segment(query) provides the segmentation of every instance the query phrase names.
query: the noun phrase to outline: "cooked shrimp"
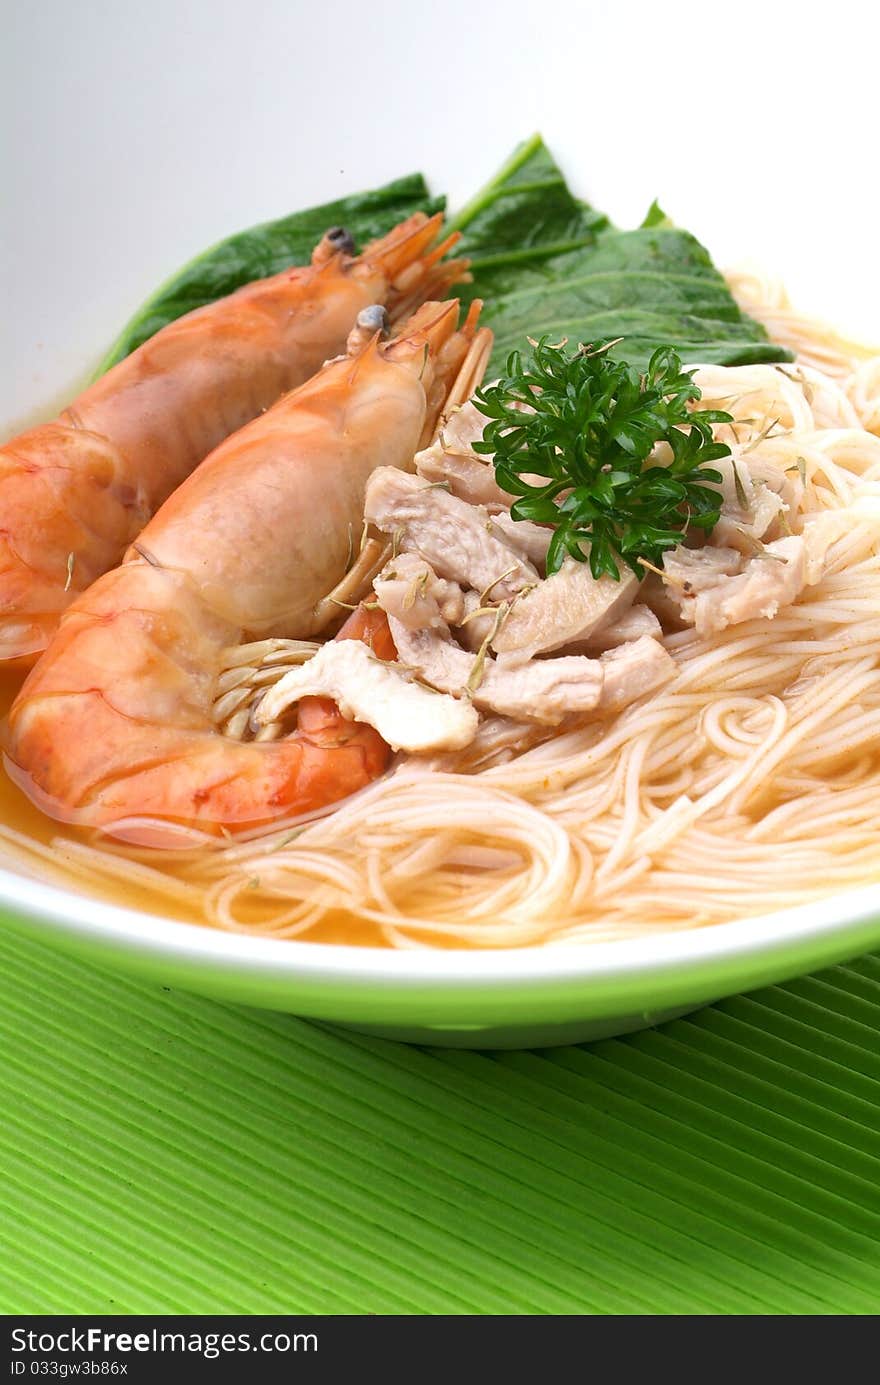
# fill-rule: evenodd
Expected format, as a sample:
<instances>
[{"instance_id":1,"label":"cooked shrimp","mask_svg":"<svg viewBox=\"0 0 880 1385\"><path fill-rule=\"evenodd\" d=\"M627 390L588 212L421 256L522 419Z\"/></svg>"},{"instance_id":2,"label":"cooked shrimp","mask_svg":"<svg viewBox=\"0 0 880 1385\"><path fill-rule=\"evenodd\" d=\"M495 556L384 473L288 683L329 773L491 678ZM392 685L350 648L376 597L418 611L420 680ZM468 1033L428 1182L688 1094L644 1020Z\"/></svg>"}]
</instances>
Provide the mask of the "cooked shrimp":
<instances>
[{"instance_id":1,"label":"cooked shrimp","mask_svg":"<svg viewBox=\"0 0 880 1385\"><path fill-rule=\"evenodd\" d=\"M368 304L385 303L396 320L430 297L444 297L449 285L464 276L465 261L439 263L456 236L431 249L443 219L416 214L355 258L352 239L341 227L328 231L313 252L311 263L254 283L167 326L81 394L57 419L18 436L0 450L0 659L31 663L52 636L62 611L101 574L120 562L127 546L176 486L226 437L263 412L285 392L303 383L330 357L342 350L358 313Z\"/></svg>"},{"instance_id":2,"label":"cooked shrimp","mask_svg":"<svg viewBox=\"0 0 880 1385\"><path fill-rule=\"evenodd\" d=\"M369 727L348 723L318 698L304 701L295 733L282 740L244 743L222 736L211 716L228 647L258 636L298 638L315 630L315 611L346 571L351 530L360 533L366 480L377 465L408 467L432 433L443 406L476 386L485 366L492 334L475 330L478 302L457 332L458 304L424 304L397 339L386 343L376 328L383 309L363 311L351 338L351 354L326 364L316 376L217 448L171 497L144 530L123 565L99 578L68 610L51 645L28 677L9 715L9 771L45 812L152 844L162 841L162 822L235 829L324 807L372 781L387 762L388 748ZM121 819L151 818L153 826L132 828Z\"/></svg>"}]
</instances>

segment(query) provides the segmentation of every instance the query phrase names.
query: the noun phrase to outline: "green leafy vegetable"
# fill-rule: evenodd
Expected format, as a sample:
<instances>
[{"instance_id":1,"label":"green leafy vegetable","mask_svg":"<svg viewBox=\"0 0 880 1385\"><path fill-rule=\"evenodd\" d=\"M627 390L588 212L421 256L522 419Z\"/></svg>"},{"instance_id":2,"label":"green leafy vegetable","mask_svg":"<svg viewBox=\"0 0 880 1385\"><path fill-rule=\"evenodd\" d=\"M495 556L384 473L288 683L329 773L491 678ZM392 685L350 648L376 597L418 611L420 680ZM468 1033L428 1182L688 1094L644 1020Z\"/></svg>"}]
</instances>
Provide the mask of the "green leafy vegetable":
<instances>
[{"instance_id":1,"label":"green leafy vegetable","mask_svg":"<svg viewBox=\"0 0 880 1385\"><path fill-rule=\"evenodd\" d=\"M460 251L472 257L473 284L464 288L464 296L485 298L483 320L497 333L492 368L500 368L508 353L528 336L582 340L625 337L627 361L644 369L657 346L670 343L685 359L731 365L792 359L789 352L769 341L763 328L740 310L704 248L690 234L671 225L655 203L640 228L624 232L611 227L606 218L572 196L543 142L536 136L522 146L488 186L452 220L463 233Z\"/></svg>"},{"instance_id":2,"label":"green leafy vegetable","mask_svg":"<svg viewBox=\"0 0 880 1385\"><path fill-rule=\"evenodd\" d=\"M733 364L789 360L791 354L769 341L762 327L740 311L704 248L686 232L671 225L655 203L638 230L618 231L603 214L574 197L543 141L537 135L521 146L497 175L450 223L463 232L461 251L472 257L473 283L461 290L466 301L478 296L485 300L484 321L496 331L495 369L527 335L580 340L625 336L628 361L643 368L657 345L670 343L687 359ZM413 174L377 190L344 198L240 233L207 250L164 284L124 329L99 369L106 370L178 316L227 294L247 282L306 261L316 241L331 224L345 224L359 245L384 233L415 210L437 211L444 200L431 198L423 177Z\"/></svg>"},{"instance_id":3,"label":"green leafy vegetable","mask_svg":"<svg viewBox=\"0 0 880 1385\"><path fill-rule=\"evenodd\" d=\"M640 559L659 564L664 551L680 542L689 526L710 531L720 516L720 494L708 484L723 479L708 464L730 454L729 447L713 439L712 423L730 421L730 415L717 411L690 411L688 407L702 393L672 347L656 348L644 373L608 356L615 340L580 346L571 352L543 337L527 356L514 351L507 360L505 376L497 383L477 391L476 400L489 421L475 450L493 456L497 480L504 490L519 497L511 507L512 516L555 527L547 558L548 574L557 571L567 553L581 562L589 559L592 575L619 578L618 560L622 560L639 576L643 575ZM670 450L668 464L650 460L653 449L664 442Z\"/></svg>"},{"instance_id":4,"label":"green leafy vegetable","mask_svg":"<svg viewBox=\"0 0 880 1385\"><path fill-rule=\"evenodd\" d=\"M641 224L641 228L652 228L656 226L664 226L671 227L673 224L671 220L662 209L657 199L655 199L649 208Z\"/></svg>"},{"instance_id":5,"label":"green leafy vegetable","mask_svg":"<svg viewBox=\"0 0 880 1385\"><path fill-rule=\"evenodd\" d=\"M542 278L547 261L594 245L598 234L609 226L608 218L572 195L561 172L540 137L536 135L520 146L487 186L449 221L449 229L459 229L463 235L461 249L471 257L476 284L469 293L477 297L491 278L503 293L507 285L521 288L525 265L533 264Z\"/></svg>"},{"instance_id":6,"label":"green leafy vegetable","mask_svg":"<svg viewBox=\"0 0 880 1385\"><path fill-rule=\"evenodd\" d=\"M345 225L359 246L379 236L417 210L431 213L444 207L444 198L432 198L422 175L414 174L372 191L353 195L253 227L222 241L200 255L167 281L127 324L101 364L98 373L103 373L165 326L182 315L226 295L252 280L267 277L291 265L306 263L317 241L332 225Z\"/></svg>"}]
</instances>

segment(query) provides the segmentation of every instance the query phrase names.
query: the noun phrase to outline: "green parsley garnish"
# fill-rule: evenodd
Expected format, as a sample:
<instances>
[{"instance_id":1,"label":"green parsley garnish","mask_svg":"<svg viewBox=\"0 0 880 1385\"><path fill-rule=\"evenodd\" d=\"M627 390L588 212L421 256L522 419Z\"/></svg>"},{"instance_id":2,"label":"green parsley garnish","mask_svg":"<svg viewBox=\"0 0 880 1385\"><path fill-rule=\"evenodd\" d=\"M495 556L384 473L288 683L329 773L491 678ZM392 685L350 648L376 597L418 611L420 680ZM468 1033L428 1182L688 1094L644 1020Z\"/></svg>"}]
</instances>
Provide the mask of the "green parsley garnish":
<instances>
[{"instance_id":1,"label":"green parsley garnish","mask_svg":"<svg viewBox=\"0 0 880 1385\"><path fill-rule=\"evenodd\" d=\"M501 380L476 392L475 403L489 421L475 451L494 456L496 478L503 489L518 498L511 507L512 517L555 526L547 557L547 574L557 571L566 553L589 564L597 580L604 572L618 580L620 559L641 577L640 558L657 565L664 551L680 543L689 527L709 532L720 517L721 494L706 483L723 479L706 464L731 454L728 446L713 440L712 424L732 420L722 411L690 411L688 405L702 395L671 346L655 350L644 375L606 355L616 341L592 343L567 352L565 343L551 344L546 337L532 344L531 353L512 352ZM668 444L672 458L650 462L652 451L660 443Z\"/></svg>"}]
</instances>

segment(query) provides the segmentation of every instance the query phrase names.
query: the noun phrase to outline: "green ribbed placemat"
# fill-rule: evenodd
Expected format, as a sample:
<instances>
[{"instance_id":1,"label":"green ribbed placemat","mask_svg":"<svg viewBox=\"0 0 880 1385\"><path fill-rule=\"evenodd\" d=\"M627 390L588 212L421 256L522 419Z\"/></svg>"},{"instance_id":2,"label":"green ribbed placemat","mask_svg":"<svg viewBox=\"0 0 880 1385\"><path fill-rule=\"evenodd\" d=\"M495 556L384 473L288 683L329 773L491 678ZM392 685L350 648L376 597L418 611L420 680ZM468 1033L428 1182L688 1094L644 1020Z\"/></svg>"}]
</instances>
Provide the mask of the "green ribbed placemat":
<instances>
[{"instance_id":1,"label":"green ribbed placemat","mask_svg":"<svg viewBox=\"0 0 880 1385\"><path fill-rule=\"evenodd\" d=\"M242 1313L875 1313L880 1307L880 963L876 958L733 1000L644 1034L556 1051L483 1054L408 1048L156 988L95 970L30 940L0 937L0 1151L5 1209L0 1250L0 1308L3 1312Z\"/></svg>"}]
</instances>

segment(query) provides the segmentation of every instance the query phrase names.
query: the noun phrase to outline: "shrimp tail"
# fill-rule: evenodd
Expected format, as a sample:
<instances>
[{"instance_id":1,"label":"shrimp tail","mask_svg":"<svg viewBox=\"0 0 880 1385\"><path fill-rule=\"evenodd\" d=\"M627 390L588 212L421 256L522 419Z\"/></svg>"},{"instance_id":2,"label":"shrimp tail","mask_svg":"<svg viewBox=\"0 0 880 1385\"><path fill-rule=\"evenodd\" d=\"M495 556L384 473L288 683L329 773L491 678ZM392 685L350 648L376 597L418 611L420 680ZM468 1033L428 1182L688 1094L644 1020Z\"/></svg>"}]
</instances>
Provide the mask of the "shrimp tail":
<instances>
[{"instance_id":1,"label":"shrimp tail","mask_svg":"<svg viewBox=\"0 0 880 1385\"><path fill-rule=\"evenodd\" d=\"M363 788L386 770L392 751L373 728L346 720L332 701L315 697L302 700L294 733L272 744L242 744L203 734L194 696L175 727L155 725L144 718L137 684L156 678L158 668L168 679L187 657L208 660L214 631L194 603L193 593L174 574L150 571L145 605L167 608L159 617L135 606L135 587L144 587L134 566L126 564L104 579L105 589L89 609L75 608L66 618L50 650L31 675L30 697L12 720L13 737L2 758L8 775L46 815L74 825L98 826L109 835L147 847L180 846L180 838L162 824L193 825L217 835L225 828L253 828L286 816L317 811ZM335 638L360 639L382 658L395 657L393 641L382 613L357 609ZM108 639L127 642L130 686L109 690L95 684ZM75 756L65 756L63 737L78 735L85 721L95 739L90 750L82 744Z\"/></svg>"}]
</instances>

